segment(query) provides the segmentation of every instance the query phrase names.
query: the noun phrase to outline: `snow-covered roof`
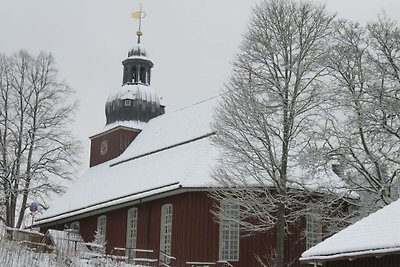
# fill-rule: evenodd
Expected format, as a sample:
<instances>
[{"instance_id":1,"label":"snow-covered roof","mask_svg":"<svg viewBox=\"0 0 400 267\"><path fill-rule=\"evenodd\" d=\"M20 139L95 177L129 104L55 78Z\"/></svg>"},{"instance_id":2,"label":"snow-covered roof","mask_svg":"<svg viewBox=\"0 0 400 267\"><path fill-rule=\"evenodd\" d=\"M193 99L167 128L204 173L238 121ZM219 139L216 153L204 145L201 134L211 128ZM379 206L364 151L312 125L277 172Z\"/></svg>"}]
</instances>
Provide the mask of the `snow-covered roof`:
<instances>
[{"instance_id":1,"label":"snow-covered roof","mask_svg":"<svg viewBox=\"0 0 400 267\"><path fill-rule=\"evenodd\" d=\"M122 155L117 158L86 170L77 182L43 214L38 218L37 223L44 223L77 215L100 209L104 207L141 199L147 196L161 193L178 188L209 187L212 182L210 172L217 157L217 149L211 144L210 137L212 133L210 123L212 119L213 109L217 102L217 98L213 98L180 110L162 115L149 121L144 127L142 131Z\"/></svg>"},{"instance_id":2,"label":"snow-covered roof","mask_svg":"<svg viewBox=\"0 0 400 267\"><path fill-rule=\"evenodd\" d=\"M115 162L124 160L154 151L169 147L174 145L201 137L212 133L210 125L213 117L214 107L216 107L218 98L215 97L185 108L152 119L144 128L142 132L135 140Z\"/></svg>"},{"instance_id":3,"label":"snow-covered roof","mask_svg":"<svg viewBox=\"0 0 400 267\"><path fill-rule=\"evenodd\" d=\"M142 130L146 123L144 122L134 120L127 120L123 121L116 121L112 123L105 125L101 134L97 134L93 136L95 136L103 134L103 133L111 131L118 128L126 128L133 129Z\"/></svg>"},{"instance_id":4,"label":"snow-covered roof","mask_svg":"<svg viewBox=\"0 0 400 267\"><path fill-rule=\"evenodd\" d=\"M131 58L135 58L151 61L148 57L147 52L143 45L144 44L135 44L132 48L128 53L128 59Z\"/></svg>"},{"instance_id":5,"label":"snow-covered roof","mask_svg":"<svg viewBox=\"0 0 400 267\"><path fill-rule=\"evenodd\" d=\"M126 59L135 59L144 60L151 61L147 56L133 55L131 56L130 56Z\"/></svg>"},{"instance_id":6,"label":"snow-covered roof","mask_svg":"<svg viewBox=\"0 0 400 267\"><path fill-rule=\"evenodd\" d=\"M388 253L400 252L400 231L397 230L400 224L400 200L398 200L357 222L306 251L301 256L301 261L326 261L344 258L349 258L364 257L372 255L377 256Z\"/></svg>"},{"instance_id":7,"label":"snow-covered roof","mask_svg":"<svg viewBox=\"0 0 400 267\"><path fill-rule=\"evenodd\" d=\"M92 213L116 205L125 205L148 197L166 193L173 190L189 188L206 188L212 186L213 182L211 171L215 166L218 160L218 150L211 142L210 137L214 134L210 124L213 120L214 109L218 103L219 97L214 97L191 106L156 117L143 125L142 130L122 155L114 159L88 169L72 187L35 221L38 225L88 213ZM331 171L322 170L314 175L316 179L312 182L301 179L308 173L295 170L294 173L290 173L295 181L315 190L327 185L344 183Z\"/></svg>"},{"instance_id":8,"label":"snow-covered roof","mask_svg":"<svg viewBox=\"0 0 400 267\"><path fill-rule=\"evenodd\" d=\"M151 86L142 84L124 84L119 88L111 93L108 98L106 102L111 102L116 99L122 99L120 100L129 99L135 100L136 99L145 101L149 102L160 103L160 100L157 93L153 90Z\"/></svg>"}]
</instances>

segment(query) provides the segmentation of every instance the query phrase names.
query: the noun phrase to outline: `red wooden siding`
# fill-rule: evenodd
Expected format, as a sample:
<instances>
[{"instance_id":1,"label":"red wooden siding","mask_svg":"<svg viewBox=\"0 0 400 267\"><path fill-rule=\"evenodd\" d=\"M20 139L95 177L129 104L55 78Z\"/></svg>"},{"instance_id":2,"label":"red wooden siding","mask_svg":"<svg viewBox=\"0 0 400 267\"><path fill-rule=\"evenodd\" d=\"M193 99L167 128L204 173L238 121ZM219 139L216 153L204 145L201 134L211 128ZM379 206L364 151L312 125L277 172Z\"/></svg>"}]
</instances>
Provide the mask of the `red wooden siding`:
<instances>
[{"instance_id":1,"label":"red wooden siding","mask_svg":"<svg viewBox=\"0 0 400 267\"><path fill-rule=\"evenodd\" d=\"M137 243L137 248L144 249L151 249L158 250L159 246L160 224L160 219L161 207L156 200L151 202L144 203L136 207L138 208L138 220Z\"/></svg>"},{"instance_id":2,"label":"red wooden siding","mask_svg":"<svg viewBox=\"0 0 400 267\"><path fill-rule=\"evenodd\" d=\"M93 137L91 140L90 159L90 167L97 165L117 157L123 153L127 147L136 137L140 133L132 130L121 129L117 129L117 130L109 132L103 135ZM108 147L106 155L101 155L100 150L100 146L103 141L108 141Z\"/></svg>"},{"instance_id":3,"label":"red wooden siding","mask_svg":"<svg viewBox=\"0 0 400 267\"><path fill-rule=\"evenodd\" d=\"M95 232L97 228L97 217L86 217L88 218L81 219L80 222L80 232L85 242L90 242L94 241Z\"/></svg>"},{"instance_id":4,"label":"red wooden siding","mask_svg":"<svg viewBox=\"0 0 400 267\"><path fill-rule=\"evenodd\" d=\"M107 215L107 221L106 230L107 250L110 254L115 247L126 247L126 226L128 209L134 207L138 208L138 215L137 248L154 250L153 258L158 258L160 235L161 207L166 204L173 204L172 239L172 256L176 257L177 261L173 262L172 266L186 266L185 261L215 262L219 260L219 225L215 220L211 212L215 207L213 200L207 196L207 192L187 192L143 203L85 218L80 220L80 231L85 241L89 242L93 240L97 224L97 217L101 215ZM275 234L273 230L267 233L240 238L239 262L230 262L236 267L251 267L260 266L254 255L264 256L275 247ZM303 239L303 226L301 222L298 227L292 226L290 230L291 234L286 241L287 254L286 258L288 262L298 258L304 250L305 245ZM300 263L296 260L292 267L299 267Z\"/></svg>"},{"instance_id":5,"label":"red wooden siding","mask_svg":"<svg viewBox=\"0 0 400 267\"><path fill-rule=\"evenodd\" d=\"M106 236L107 244L107 248L110 253L113 253L113 249L116 247L125 248L126 246L126 240L127 218L127 209L119 209L106 214L107 216Z\"/></svg>"},{"instance_id":6,"label":"red wooden siding","mask_svg":"<svg viewBox=\"0 0 400 267\"><path fill-rule=\"evenodd\" d=\"M285 253L286 251L285 259L287 264L288 264L295 259L297 259L295 264L290 266L300 266L300 264L298 260L303 252L306 250L306 245L304 231L306 223L305 222L305 217L303 220L294 225L293 224L289 226L289 233L285 242Z\"/></svg>"},{"instance_id":7,"label":"red wooden siding","mask_svg":"<svg viewBox=\"0 0 400 267\"><path fill-rule=\"evenodd\" d=\"M210 198L206 197L204 192L194 192L175 196L171 201L174 206L173 221L173 234L172 238L173 242L172 251L173 256L182 261L218 261L218 250L219 228L218 224L214 222L213 216L210 211L212 209L213 203Z\"/></svg>"}]
</instances>

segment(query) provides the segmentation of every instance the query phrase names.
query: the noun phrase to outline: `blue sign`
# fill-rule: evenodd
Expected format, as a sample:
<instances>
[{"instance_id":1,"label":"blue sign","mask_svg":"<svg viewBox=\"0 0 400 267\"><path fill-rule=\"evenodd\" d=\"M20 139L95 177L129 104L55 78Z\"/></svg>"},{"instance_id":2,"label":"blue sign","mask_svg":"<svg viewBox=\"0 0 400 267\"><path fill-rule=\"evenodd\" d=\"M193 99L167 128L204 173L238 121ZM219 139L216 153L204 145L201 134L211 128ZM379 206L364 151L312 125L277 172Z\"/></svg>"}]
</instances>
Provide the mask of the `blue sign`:
<instances>
[{"instance_id":1,"label":"blue sign","mask_svg":"<svg viewBox=\"0 0 400 267\"><path fill-rule=\"evenodd\" d=\"M37 212L38 208L38 204L34 202L30 204L29 207L30 212L33 213Z\"/></svg>"}]
</instances>

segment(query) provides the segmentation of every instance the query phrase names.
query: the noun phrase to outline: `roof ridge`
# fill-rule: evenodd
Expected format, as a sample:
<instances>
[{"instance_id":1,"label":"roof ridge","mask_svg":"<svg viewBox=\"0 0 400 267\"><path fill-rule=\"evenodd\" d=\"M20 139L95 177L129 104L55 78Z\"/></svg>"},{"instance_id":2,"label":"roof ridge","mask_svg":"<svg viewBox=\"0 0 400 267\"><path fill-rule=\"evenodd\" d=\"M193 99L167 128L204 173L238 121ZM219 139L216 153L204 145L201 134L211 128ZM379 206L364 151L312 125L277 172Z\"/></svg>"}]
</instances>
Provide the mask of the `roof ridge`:
<instances>
[{"instance_id":1,"label":"roof ridge","mask_svg":"<svg viewBox=\"0 0 400 267\"><path fill-rule=\"evenodd\" d=\"M183 145L206 138L215 134L214 130L213 132L202 135L198 137L181 142L158 149L148 152L129 158L110 164L110 167L113 167L120 164L130 161L147 156L153 154L163 151L173 148Z\"/></svg>"},{"instance_id":2,"label":"roof ridge","mask_svg":"<svg viewBox=\"0 0 400 267\"><path fill-rule=\"evenodd\" d=\"M216 94L218 95L215 95L206 99L200 101L189 105L187 106L182 107L175 110L170 113L169 114L181 111L182 110L184 110L192 107L203 103L209 101L209 100L217 98L221 96L221 94Z\"/></svg>"}]
</instances>

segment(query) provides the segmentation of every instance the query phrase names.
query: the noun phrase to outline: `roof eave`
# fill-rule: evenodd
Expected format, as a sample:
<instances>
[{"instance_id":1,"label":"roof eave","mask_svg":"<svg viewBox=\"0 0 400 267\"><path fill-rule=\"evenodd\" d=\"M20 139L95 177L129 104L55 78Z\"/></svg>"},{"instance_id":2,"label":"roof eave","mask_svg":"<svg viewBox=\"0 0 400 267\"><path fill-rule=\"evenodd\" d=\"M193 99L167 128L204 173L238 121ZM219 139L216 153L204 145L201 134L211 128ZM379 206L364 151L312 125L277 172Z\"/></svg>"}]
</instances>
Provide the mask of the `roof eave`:
<instances>
[{"instance_id":1,"label":"roof eave","mask_svg":"<svg viewBox=\"0 0 400 267\"><path fill-rule=\"evenodd\" d=\"M89 139L93 139L107 134L118 130L120 129L125 130L136 132L141 132L141 129L120 125L116 125L116 126L109 129L103 132L90 136Z\"/></svg>"},{"instance_id":2,"label":"roof eave","mask_svg":"<svg viewBox=\"0 0 400 267\"><path fill-rule=\"evenodd\" d=\"M304 263L321 263L331 261L339 261L348 260L352 261L361 258L367 258L374 257L379 258L383 256L400 254L400 245L399 247L385 248L374 249L362 251L356 251L346 252L334 254L320 255L316 255L307 257L303 257L298 260Z\"/></svg>"},{"instance_id":3,"label":"roof eave","mask_svg":"<svg viewBox=\"0 0 400 267\"><path fill-rule=\"evenodd\" d=\"M35 227L45 227L50 226L55 224L62 224L76 220L86 217L102 214L109 211L147 202L158 199L183 193L187 192L202 191L209 191L209 187L184 187L179 183L173 183L175 184L168 185L162 188L160 192L154 192L161 189L159 188L150 192L144 196L139 196L135 197L134 195L126 196L122 198L114 200L108 201L106 203L102 203L61 214L42 219L38 219L34 224Z\"/></svg>"}]
</instances>

